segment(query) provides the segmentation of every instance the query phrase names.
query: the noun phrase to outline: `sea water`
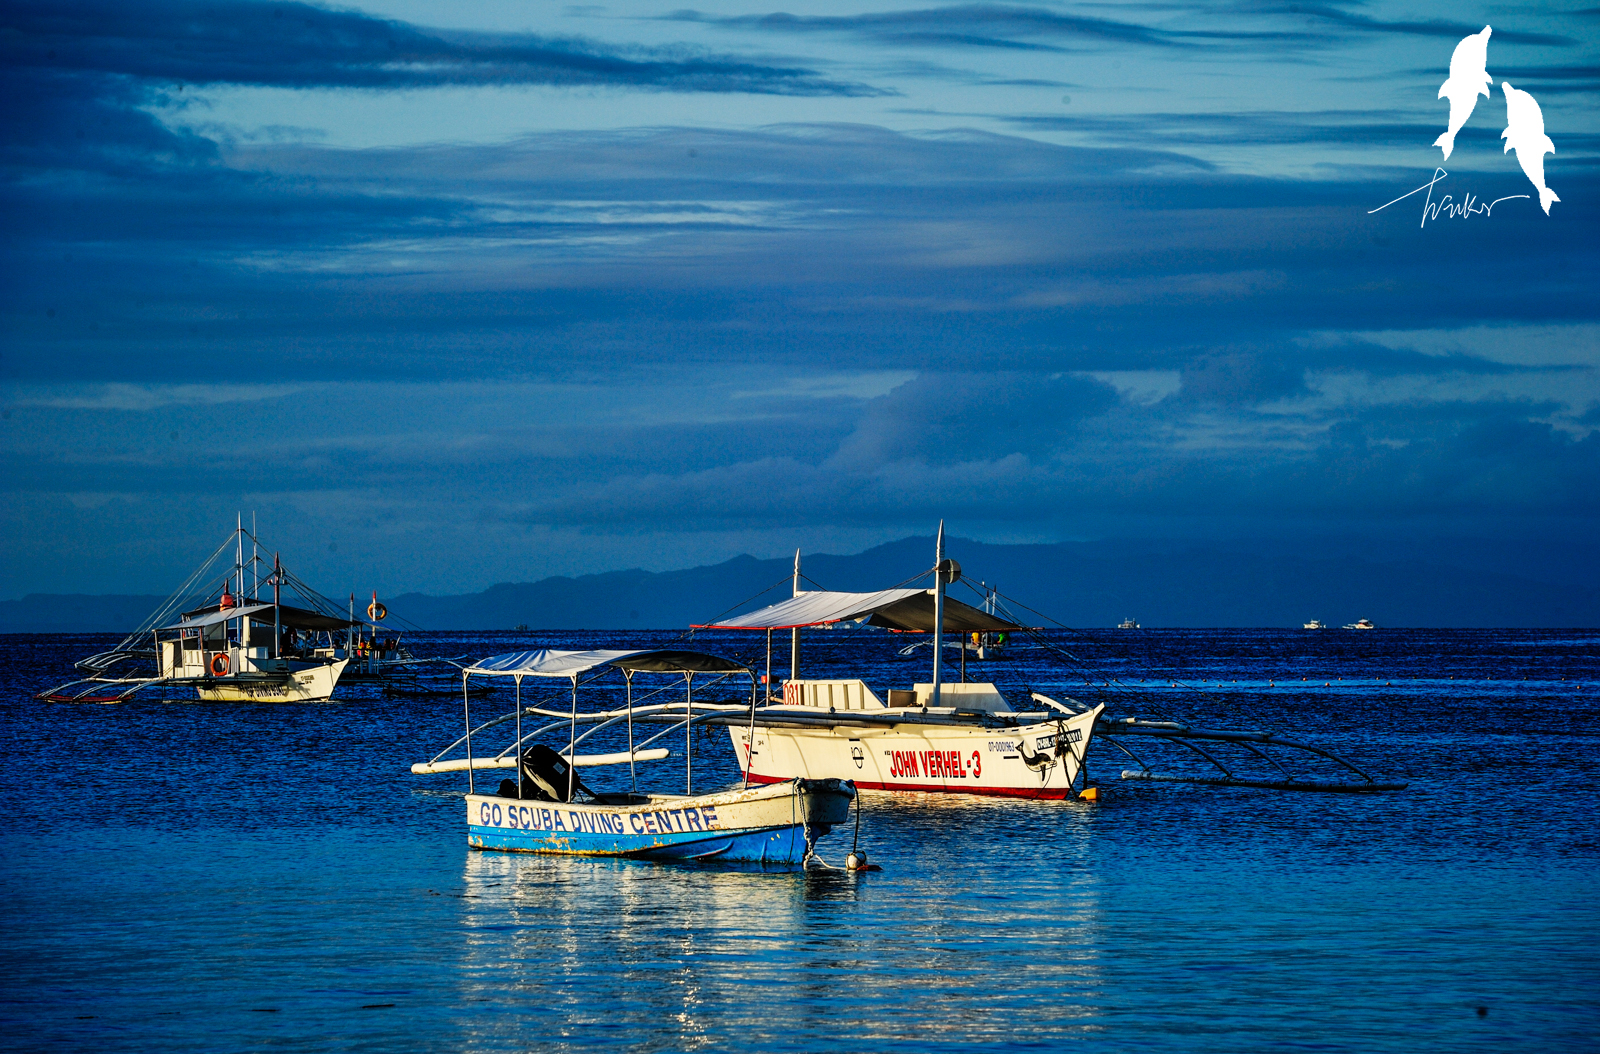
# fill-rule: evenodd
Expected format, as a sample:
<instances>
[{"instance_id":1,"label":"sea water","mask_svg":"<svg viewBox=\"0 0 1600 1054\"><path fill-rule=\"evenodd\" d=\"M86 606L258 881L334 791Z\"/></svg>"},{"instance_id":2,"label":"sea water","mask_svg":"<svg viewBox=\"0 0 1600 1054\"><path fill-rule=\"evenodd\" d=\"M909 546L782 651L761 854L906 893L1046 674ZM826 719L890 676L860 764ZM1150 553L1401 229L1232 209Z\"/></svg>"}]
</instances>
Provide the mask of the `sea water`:
<instances>
[{"instance_id":1,"label":"sea water","mask_svg":"<svg viewBox=\"0 0 1600 1054\"><path fill-rule=\"evenodd\" d=\"M109 637L0 636L3 701L0 1048L65 1050L535 1050L958 1051L997 1047L1199 1051L1595 1050L1600 1044L1600 835L1593 804L1600 767L1600 634L1568 631L1379 631L1117 631L1051 635L1048 649L1020 639L1004 660L968 663L968 677L1110 704L1110 712L1223 728L1272 730L1333 751L1403 790L1357 796L1120 780L1135 765L1102 740L1090 750L1090 776L1104 793L1098 804L865 793L859 820L820 842L821 858L837 866L856 844L883 870L789 872L472 852L465 844L462 773L417 778L408 771L461 734L461 697L393 698L356 687L325 704L224 704L154 698L114 705L42 704L32 694L70 677L71 660L114 643ZM532 647L693 646L766 666L757 636L534 632L412 635L418 653L477 656ZM929 679L929 650L899 657L909 638L865 631L805 634L802 659L806 676L862 676L878 693ZM695 788L727 787L739 774L725 733L693 737ZM1127 741L1151 770L1201 776L1209 764L1180 746ZM683 790L682 732L662 740L674 757L642 769L649 788ZM528 689L524 702L562 710L569 702L565 683ZM696 696L749 699L749 685L699 681ZM509 690L474 702L474 719L511 710ZM667 701L683 685L641 675L635 688ZM583 772L605 786L626 786L625 767ZM1279 750L1290 771L1334 775ZM1217 757L1242 770L1249 756L1235 750Z\"/></svg>"}]
</instances>

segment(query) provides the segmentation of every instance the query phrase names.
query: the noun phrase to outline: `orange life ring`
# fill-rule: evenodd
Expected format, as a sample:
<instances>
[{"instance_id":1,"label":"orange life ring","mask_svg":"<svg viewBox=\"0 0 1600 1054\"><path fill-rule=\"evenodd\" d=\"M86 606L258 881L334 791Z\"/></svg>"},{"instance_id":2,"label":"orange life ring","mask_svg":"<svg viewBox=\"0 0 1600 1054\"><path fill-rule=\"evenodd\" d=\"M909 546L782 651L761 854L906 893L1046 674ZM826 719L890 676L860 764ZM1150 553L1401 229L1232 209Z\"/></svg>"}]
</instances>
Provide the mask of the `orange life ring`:
<instances>
[{"instance_id":1,"label":"orange life ring","mask_svg":"<svg viewBox=\"0 0 1600 1054\"><path fill-rule=\"evenodd\" d=\"M373 621L383 621L387 616L387 610L385 606L374 599L367 609L368 617Z\"/></svg>"},{"instance_id":2,"label":"orange life ring","mask_svg":"<svg viewBox=\"0 0 1600 1054\"><path fill-rule=\"evenodd\" d=\"M210 662L210 669L213 676L220 677L225 676L229 673L230 665L229 658L226 653L215 653Z\"/></svg>"}]
</instances>

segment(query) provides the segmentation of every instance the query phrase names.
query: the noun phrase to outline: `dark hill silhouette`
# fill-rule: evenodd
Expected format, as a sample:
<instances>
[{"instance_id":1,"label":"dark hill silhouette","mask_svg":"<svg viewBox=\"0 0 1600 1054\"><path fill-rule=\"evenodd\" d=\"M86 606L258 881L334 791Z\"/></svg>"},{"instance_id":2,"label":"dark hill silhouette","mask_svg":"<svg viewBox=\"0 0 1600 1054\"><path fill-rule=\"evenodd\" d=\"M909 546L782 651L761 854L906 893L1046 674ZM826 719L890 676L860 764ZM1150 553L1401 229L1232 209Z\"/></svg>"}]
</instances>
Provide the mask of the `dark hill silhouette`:
<instances>
[{"instance_id":1,"label":"dark hill silhouette","mask_svg":"<svg viewBox=\"0 0 1600 1054\"><path fill-rule=\"evenodd\" d=\"M1335 626L1366 616L1382 626L1487 627L1600 626L1600 590L1596 590L1600 545L1508 547L1496 542L1415 540L1404 547L1343 539L1295 540L1283 542L1169 542L1133 539L1030 545L997 545L951 538L947 548L969 579L992 582L1006 595L1070 626L1107 628L1130 616L1147 627L1296 626L1313 617ZM740 556L719 564L664 572L637 569L498 585L478 593L438 597L412 593L385 599L392 613L427 630L508 629L520 624L549 629L678 628L787 597L792 560ZM75 632L127 630L155 608L162 598L34 595L0 603L0 632ZM814 587L863 591L895 586L932 566L932 538L907 538L852 555L812 554L803 558L803 571ZM975 601L959 584L953 595Z\"/></svg>"}]
</instances>

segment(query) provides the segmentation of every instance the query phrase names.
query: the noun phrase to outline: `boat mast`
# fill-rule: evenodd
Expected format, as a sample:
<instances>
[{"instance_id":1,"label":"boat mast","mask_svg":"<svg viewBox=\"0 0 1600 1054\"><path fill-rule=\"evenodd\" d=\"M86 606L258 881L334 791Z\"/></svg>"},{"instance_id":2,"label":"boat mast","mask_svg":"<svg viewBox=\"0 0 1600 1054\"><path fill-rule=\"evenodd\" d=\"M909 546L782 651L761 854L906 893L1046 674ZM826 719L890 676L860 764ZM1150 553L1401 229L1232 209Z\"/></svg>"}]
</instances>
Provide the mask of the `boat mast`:
<instances>
[{"instance_id":1,"label":"boat mast","mask_svg":"<svg viewBox=\"0 0 1600 1054\"><path fill-rule=\"evenodd\" d=\"M935 593L935 624L933 646L933 664L932 685L929 706L941 706L942 640L944 593L944 521L941 519L936 540Z\"/></svg>"},{"instance_id":2,"label":"boat mast","mask_svg":"<svg viewBox=\"0 0 1600 1054\"><path fill-rule=\"evenodd\" d=\"M278 554L274 553L274 572L272 577L274 614L274 659L281 659L281 621L280 590L281 566Z\"/></svg>"},{"instance_id":3,"label":"boat mast","mask_svg":"<svg viewBox=\"0 0 1600 1054\"><path fill-rule=\"evenodd\" d=\"M244 608L244 567L242 557L242 511L236 510L236 574L235 604L237 609ZM249 635L250 620L247 616L238 620L235 631L237 644L242 648L248 648L250 644Z\"/></svg>"},{"instance_id":4,"label":"boat mast","mask_svg":"<svg viewBox=\"0 0 1600 1054\"><path fill-rule=\"evenodd\" d=\"M799 680L799 645L800 629L796 627L791 630L791 667L790 680ZM792 596L798 596L800 592L801 554L797 547L795 556L793 577Z\"/></svg>"}]
</instances>

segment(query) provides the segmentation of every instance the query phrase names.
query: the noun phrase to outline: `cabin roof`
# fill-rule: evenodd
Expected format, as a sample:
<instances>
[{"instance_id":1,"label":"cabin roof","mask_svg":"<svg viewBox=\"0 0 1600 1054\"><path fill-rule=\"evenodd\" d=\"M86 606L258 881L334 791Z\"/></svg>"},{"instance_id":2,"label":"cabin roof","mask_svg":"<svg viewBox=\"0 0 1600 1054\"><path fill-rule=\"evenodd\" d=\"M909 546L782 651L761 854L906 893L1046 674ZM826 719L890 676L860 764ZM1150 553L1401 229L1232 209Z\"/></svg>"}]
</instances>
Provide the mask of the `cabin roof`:
<instances>
[{"instance_id":1,"label":"cabin roof","mask_svg":"<svg viewBox=\"0 0 1600 1054\"><path fill-rule=\"evenodd\" d=\"M157 628L163 630L196 629L247 616L261 622L272 621L273 604L246 604L223 608L212 606L185 613L181 622ZM278 622L285 628L319 630L345 629L358 623L307 609L279 604Z\"/></svg>"},{"instance_id":2,"label":"cabin roof","mask_svg":"<svg viewBox=\"0 0 1600 1054\"><path fill-rule=\"evenodd\" d=\"M571 651L541 649L495 655L479 661L464 671L470 674L552 677L571 677L607 664L628 671L663 672L732 672L746 670L746 666L721 657L699 652L676 650L597 650Z\"/></svg>"},{"instance_id":3,"label":"cabin roof","mask_svg":"<svg viewBox=\"0 0 1600 1054\"><path fill-rule=\"evenodd\" d=\"M760 610L712 624L698 625L694 628L723 629L791 629L865 618L872 625L896 630L932 632L935 628L935 599L932 589L901 589L864 593L822 591L806 592ZM944 603L944 631L951 632L1019 631L1025 627L946 596Z\"/></svg>"}]
</instances>

